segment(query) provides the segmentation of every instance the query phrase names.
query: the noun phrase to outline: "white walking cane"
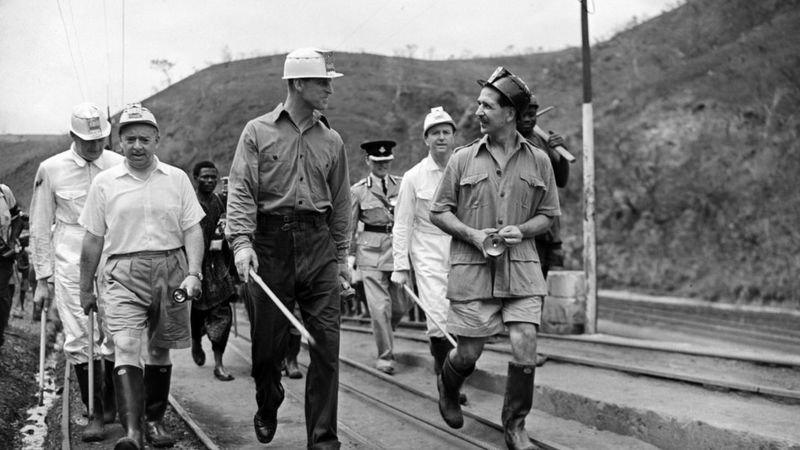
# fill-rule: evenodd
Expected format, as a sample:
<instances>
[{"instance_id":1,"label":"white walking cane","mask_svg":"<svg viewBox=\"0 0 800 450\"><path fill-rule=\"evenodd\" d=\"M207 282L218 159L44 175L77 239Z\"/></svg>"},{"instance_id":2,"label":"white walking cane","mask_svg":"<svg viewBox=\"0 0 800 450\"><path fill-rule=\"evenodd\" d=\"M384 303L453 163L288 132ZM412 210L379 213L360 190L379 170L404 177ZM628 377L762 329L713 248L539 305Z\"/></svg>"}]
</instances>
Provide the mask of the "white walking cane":
<instances>
[{"instance_id":1,"label":"white walking cane","mask_svg":"<svg viewBox=\"0 0 800 450\"><path fill-rule=\"evenodd\" d=\"M445 337L453 346L453 347L457 347L457 343L453 337L446 331L445 327L436 320L431 314L428 309L418 297L414 293L407 284L402 284L405 291L412 299L423 311L428 319L432 321L437 328L443 333Z\"/></svg>"},{"instance_id":2,"label":"white walking cane","mask_svg":"<svg viewBox=\"0 0 800 450\"><path fill-rule=\"evenodd\" d=\"M92 418L94 414L94 339L94 335L95 313L94 309L89 311L89 328L88 332L89 346L88 358L89 362L88 367L88 389L89 393L88 412L90 418Z\"/></svg>"},{"instance_id":3,"label":"white walking cane","mask_svg":"<svg viewBox=\"0 0 800 450\"><path fill-rule=\"evenodd\" d=\"M40 341L39 364L39 406L43 406L44 378L44 370L46 350L46 340L45 335L46 331L47 309L43 301L40 320Z\"/></svg>"},{"instance_id":4,"label":"white walking cane","mask_svg":"<svg viewBox=\"0 0 800 450\"><path fill-rule=\"evenodd\" d=\"M249 270L249 275L261 288L290 322L300 333L307 341L311 347L317 346L314 339L307 330L287 308L251 267Z\"/></svg>"}]
</instances>

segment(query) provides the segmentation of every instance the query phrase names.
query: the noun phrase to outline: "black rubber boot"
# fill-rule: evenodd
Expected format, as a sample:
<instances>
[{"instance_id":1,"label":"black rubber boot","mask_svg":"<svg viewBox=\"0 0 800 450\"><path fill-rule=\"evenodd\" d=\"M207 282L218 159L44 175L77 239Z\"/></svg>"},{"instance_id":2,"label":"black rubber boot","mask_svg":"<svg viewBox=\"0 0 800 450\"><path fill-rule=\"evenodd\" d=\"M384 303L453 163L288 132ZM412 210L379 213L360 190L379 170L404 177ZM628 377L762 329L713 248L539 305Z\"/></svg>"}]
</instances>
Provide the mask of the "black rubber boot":
<instances>
[{"instance_id":1,"label":"black rubber boot","mask_svg":"<svg viewBox=\"0 0 800 450\"><path fill-rule=\"evenodd\" d=\"M142 437L142 421L144 406L143 396L144 384L143 369L130 365L123 365L114 368L114 383L116 399L116 403L120 421L126 434L115 443L114 450L138 450L144 448Z\"/></svg>"},{"instance_id":2,"label":"black rubber boot","mask_svg":"<svg viewBox=\"0 0 800 450\"><path fill-rule=\"evenodd\" d=\"M145 435L148 442L155 447L170 447L175 444L175 440L172 435L167 432L162 423L168 402L172 365L145 365L144 375L145 395Z\"/></svg>"},{"instance_id":3,"label":"black rubber boot","mask_svg":"<svg viewBox=\"0 0 800 450\"><path fill-rule=\"evenodd\" d=\"M96 442L104 440L103 417L103 407L100 394L102 389L102 378L101 365L100 361L94 361L94 392L89 393L89 368L88 363L75 364L74 368L80 391L82 400L88 411L89 401L89 396L93 394L94 400L94 409L93 414L88 417L89 422L81 435L82 442Z\"/></svg>"},{"instance_id":4,"label":"black rubber boot","mask_svg":"<svg viewBox=\"0 0 800 450\"><path fill-rule=\"evenodd\" d=\"M501 417L504 428L505 441L509 449L518 450L530 450L535 448L531 442L525 429L525 418L531 410L534 387L535 365L520 364L513 362L508 363L508 374L503 408Z\"/></svg>"},{"instance_id":5,"label":"black rubber boot","mask_svg":"<svg viewBox=\"0 0 800 450\"><path fill-rule=\"evenodd\" d=\"M459 398L460 389L464 381L474 370L474 365L468 370L461 372L457 371L453 366L448 355L443 363L441 373L437 378L437 386L439 393L439 407L440 413L447 424L452 428L460 429L463 425L463 417L460 405Z\"/></svg>"},{"instance_id":6,"label":"black rubber boot","mask_svg":"<svg viewBox=\"0 0 800 450\"><path fill-rule=\"evenodd\" d=\"M103 397L103 420L105 424L113 423L115 421L117 410L115 396L114 381L114 361L103 360L104 371L102 397Z\"/></svg>"},{"instance_id":7,"label":"black rubber boot","mask_svg":"<svg viewBox=\"0 0 800 450\"><path fill-rule=\"evenodd\" d=\"M441 373L443 363L449 352L453 347L451 343L444 337L431 337L429 345L431 354L434 358L434 371L437 376ZM459 403L464 406L467 402L467 397L463 392L459 392Z\"/></svg>"}]
</instances>

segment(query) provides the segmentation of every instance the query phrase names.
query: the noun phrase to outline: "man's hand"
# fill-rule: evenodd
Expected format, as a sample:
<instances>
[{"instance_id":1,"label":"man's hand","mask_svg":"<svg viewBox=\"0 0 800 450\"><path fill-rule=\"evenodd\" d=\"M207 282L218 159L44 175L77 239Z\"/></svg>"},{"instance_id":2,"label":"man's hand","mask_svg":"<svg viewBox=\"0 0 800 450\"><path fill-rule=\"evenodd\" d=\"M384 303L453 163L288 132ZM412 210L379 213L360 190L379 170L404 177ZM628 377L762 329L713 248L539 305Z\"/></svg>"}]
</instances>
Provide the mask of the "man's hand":
<instances>
[{"instance_id":1,"label":"man's hand","mask_svg":"<svg viewBox=\"0 0 800 450\"><path fill-rule=\"evenodd\" d=\"M201 282L199 278L193 275L188 275L190 276L186 276L180 286L181 289L185 290L189 298L197 298L201 295L202 291L202 286Z\"/></svg>"},{"instance_id":2,"label":"man's hand","mask_svg":"<svg viewBox=\"0 0 800 450\"><path fill-rule=\"evenodd\" d=\"M338 268L339 278L344 282L346 282L349 286L351 277L350 267L348 263L342 262L338 262Z\"/></svg>"},{"instance_id":3,"label":"man's hand","mask_svg":"<svg viewBox=\"0 0 800 450\"><path fill-rule=\"evenodd\" d=\"M247 282L249 278L249 272L251 266L254 271L258 272L258 260L255 251L249 247L244 247L236 251L234 258L235 264L240 280Z\"/></svg>"},{"instance_id":4,"label":"man's hand","mask_svg":"<svg viewBox=\"0 0 800 450\"><path fill-rule=\"evenodd\" d=\"M554 131L549 131L549 134L547 143L550 148L554 148L558 146L566 147L564 137L559 134L552 132Z\"/></svg>"},{"instance_id":5,"label":"man's hand","mask_svg":"<svg viewBox=\"0 0 800 450\"><path fill-rule=\"evenodd\" d=\"M397 271L393 271L390 278L392 282L401 286L407 284L409 277L409 270L398 270Z\"/></svg>"},{"instance_id":6,"label":"man's hand","mask_svg":"<svg viewBox=\"0 0 800 450\"><path fill-rule=\"evenodd\" d=\"M490 234L497 232L497 228L487 228L480 230L474 229L470 235L472 244L481 251L484 257L488 257L488 256L483 246L484 241L487 239Z\"/></svg>"},{"instance_id":7,"label":"man's hand","mask_svg":"<svg viewBox=\"0 0 800 450\"><path fill-rule=\"evenodd\" d=\"M522 242L523 236L521 231L518 226L514 225L510 225L501 229L498 233L499 236L503 238L507 246L511 246L516 245Z\"/></svg>"},{"instance_id":8,"label":"man's hand","mask_svg":"<svg viewBox=\"0 0 800 450\"><path fill-rule=\"evenodd\" d=\"M36 291L33 300L34 304L39 308L49 309L51 305L54 294L54 285L45 278L37 280Z\"/></svg>"},{"instance_id":9,"label":"man's hand","mask_svg":"<svg viewBox=\"0 0 800 450\"><path fill-rule=\"evenodd\" d=\"M85 315L89 315L90 311L94 311L97 312L97 297L93 291L88 291L80 290L80 303Z\"/></svg>"}]
</instances>

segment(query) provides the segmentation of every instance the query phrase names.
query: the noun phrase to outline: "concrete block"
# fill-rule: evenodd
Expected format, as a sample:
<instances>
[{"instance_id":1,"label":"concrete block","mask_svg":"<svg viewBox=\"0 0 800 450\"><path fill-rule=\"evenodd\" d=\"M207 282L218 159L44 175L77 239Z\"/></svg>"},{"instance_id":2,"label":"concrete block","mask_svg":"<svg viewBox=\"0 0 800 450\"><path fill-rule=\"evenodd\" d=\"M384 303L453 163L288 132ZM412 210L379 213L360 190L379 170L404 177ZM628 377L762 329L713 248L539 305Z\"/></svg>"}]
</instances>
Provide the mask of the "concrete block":
<instances>
[{"instance_id":1,"label":"concrete block","mask_svg":"<svg viewBox=\"0 0 800 450\"><path fill-rule=\"evenodd\" d=\"M581 298L556 296L548 296L545 300L542 315L541 331L545 333L556 334L580 334L584 332L586 322L585 303L585 299Z\"/></svg>"},{"instance_id":2,"label":"concrete block","mask_svg":"<svg viewBox=\"0 0 800 450\"><path fill-rule=\"evenodd\" d=\"M548 287L548 291L550 295L565 297L581 297L585 296L586 289L585 284L585 274L581 271L549 271L547 279Z\"/></svg>"}]
</instances>

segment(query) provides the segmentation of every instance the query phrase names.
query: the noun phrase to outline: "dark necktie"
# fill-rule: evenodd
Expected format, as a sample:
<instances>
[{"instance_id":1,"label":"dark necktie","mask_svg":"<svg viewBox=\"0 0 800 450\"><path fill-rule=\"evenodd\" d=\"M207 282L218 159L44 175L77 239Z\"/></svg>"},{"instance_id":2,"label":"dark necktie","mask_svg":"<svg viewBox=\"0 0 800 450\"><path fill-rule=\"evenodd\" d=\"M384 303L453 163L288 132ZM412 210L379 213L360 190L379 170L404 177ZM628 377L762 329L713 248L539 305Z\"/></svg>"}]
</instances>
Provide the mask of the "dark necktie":
<instances>
[{"instance_id":1,"label":"dark necktie","mask_svg":"<svg viewBox=\"0 0 800 450\"><path fill-rule=\"evenodd\" d=\"M387 195L388 191L387 192L386 181L384 177L382 180L381 178L382 190L384 195Z\"/></svg>"}]
</instances>

